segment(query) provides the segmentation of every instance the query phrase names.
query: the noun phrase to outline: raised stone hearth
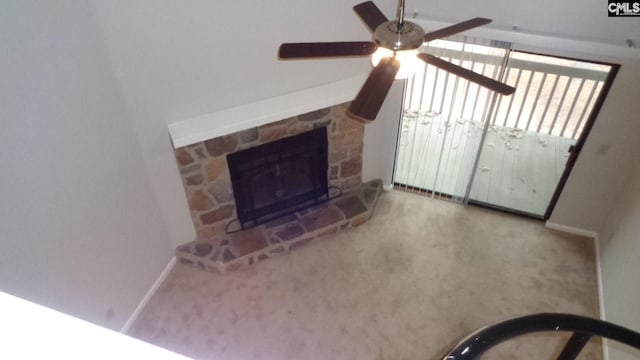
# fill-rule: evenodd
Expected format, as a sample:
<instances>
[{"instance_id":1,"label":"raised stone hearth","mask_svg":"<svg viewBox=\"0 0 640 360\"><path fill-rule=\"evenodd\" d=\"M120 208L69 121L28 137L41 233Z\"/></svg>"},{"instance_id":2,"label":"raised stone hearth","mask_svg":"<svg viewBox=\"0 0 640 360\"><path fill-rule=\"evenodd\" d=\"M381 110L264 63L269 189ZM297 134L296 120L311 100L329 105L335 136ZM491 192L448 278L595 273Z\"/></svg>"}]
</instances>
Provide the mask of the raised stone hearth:
<instances>
[{"instance_id":1,"label":"raised stone hearth","mask_svg":"<svg viewBox=\"0 0 640 360\"><path fill-rule=\"evenodd\" d=\"M191 264L206 270L223 272L237 269L274 256L287 252L310 242L363 223L371 217L382 189L382 183L379 179L361 185L356 189L339 197L332 199L326 203L282 217L271 222L250 229L229 234L221 234L217 237L213 238L197 240L181 246L176 249L176 255L182 262Z\"/></svg>"}]
</instances>

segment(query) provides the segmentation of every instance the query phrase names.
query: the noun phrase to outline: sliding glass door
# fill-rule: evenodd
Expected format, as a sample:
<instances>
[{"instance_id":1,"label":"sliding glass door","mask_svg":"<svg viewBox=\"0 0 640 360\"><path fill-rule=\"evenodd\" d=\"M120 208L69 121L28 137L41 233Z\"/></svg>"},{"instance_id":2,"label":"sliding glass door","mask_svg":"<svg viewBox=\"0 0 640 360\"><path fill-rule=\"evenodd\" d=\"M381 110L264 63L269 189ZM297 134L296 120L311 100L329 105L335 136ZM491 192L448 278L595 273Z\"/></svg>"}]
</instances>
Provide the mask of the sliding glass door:
<instances>
[{"instance_id":1,"label":"sliding glass door","mask_svg":"<svg viewBox=\"0 0 640 360\"><path fill-rule=\"evenodd\" d=\"M611 67L601 64L512 51L506 43L462 39L444 40L429 44L425 51L513 86L518 90L511 96L501 96L429 65L407 82L404 103L404 113L395 171L395 184L399 188L465 203L470 202L538 217L543 217L565 167L571 148L580 137L595 103L604 85Z\"/></svg>"}]
</instances>

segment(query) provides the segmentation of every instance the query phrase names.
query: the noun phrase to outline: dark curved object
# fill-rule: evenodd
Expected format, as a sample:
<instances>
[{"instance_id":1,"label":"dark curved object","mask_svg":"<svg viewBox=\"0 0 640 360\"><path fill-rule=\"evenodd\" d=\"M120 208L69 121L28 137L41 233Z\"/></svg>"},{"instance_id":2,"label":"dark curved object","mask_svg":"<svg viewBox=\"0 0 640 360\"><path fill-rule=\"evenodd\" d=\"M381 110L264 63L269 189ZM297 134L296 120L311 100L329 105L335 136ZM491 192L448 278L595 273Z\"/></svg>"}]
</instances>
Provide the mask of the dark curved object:
<instances>
[{"instance_id":1,"label":"dark curved object","mask_svg":"<svg viewBox=\"0 0 640 360\"><path fill-rule=\"evenodd\" d=\"M504 95L510 95L514 93L516 89L515 88L475 72L449 62L427 53L421 53L417 55L417 57L429 64L437 67L484 87Z\"/></svg>"},{"instance_id":2,"label":"dark curved object","mask_svg":"<svg viewBox=\"0 0 640 360\"><path fill-rule=\"evenodd\" d=\"M371 1L367 1L359 4L353 7L354 10L358 15L365 23L371 32L373 33L379 25L387 21L388 21L387 17L383 14L379 8Z\"/></svg>"},{"instance_id":3,"label":"dark curved object","mask_svg":"<svg viewBox=\"0 0 640 360\"><path fill-rule=\"evenodd\" d=\"M373 121L376 117L384 101L387 94L391 87L400 68L400 63L394 57L389 58L383 58L380 62L371 72L365 83L360 90L356 97L351 103L347 111L347 115L358 120L365 121Z\"/></svg>"},{"instance_id":4,"label":"dark curved object","mask_svg":"<svg viewBox=\"0 0 640 360\"><path fill-rule=\"evenodd\" d=\"M361 41L357 42L325 42L303 43L285 43L280 46L279 51L279 58L284 59L309 58L328 57L351 56L364 56L373 54L378 47L375 43L368 41Z\"/></svg>"},{"instance_id":5,"label":"dark curved object","mask_svg":"<svg viewBox=\"0 0 640 360\"><path fill-rule=\"evenodd\" d=\"M428 42L434 40L443 38L477 27L493 22L491 19L477 17L472 19L462 22L425 34L424 42Z\"/></svg>"},{"instance_id":6,"label":"dark curved object","mask_svg":"<svg viewBox=\"0 0 640 360\"><path fill-rule=\"evenodd\" d=\"M628 329L608 322L578 315L551 313L542 313L506 320L483 328L469 335L444 356L442 360L464 360L477 359L488 350L500 343L515 337L531 333L547 331L552 332L573 332L572 336L557 359L566 360L575 359L587 342L593 336L598 336L616 341L635 348L640 349L640 333Z\"/></svg>"}]
</instances>

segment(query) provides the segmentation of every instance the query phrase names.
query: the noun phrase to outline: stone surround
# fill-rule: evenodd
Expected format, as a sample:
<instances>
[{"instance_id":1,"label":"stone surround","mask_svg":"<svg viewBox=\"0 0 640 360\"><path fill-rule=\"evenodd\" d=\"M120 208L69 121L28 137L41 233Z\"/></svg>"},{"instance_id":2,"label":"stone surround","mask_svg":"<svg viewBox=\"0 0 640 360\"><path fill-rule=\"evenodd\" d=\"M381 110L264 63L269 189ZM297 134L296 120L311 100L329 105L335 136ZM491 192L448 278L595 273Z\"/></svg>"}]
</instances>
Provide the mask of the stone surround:
<instances>
[{"instance_id":1,"label":"stone surround","mask_svg":"<svg viewBox=\"0 0 640 360\"><path fill-rule=\"evenodd\" d=\"M339 197L332 199L326 203L288 215L251 229L230 234L220 234L217 238L192 241L177 248L176 255L181 262L191 264L205 270L223 272L237 269L289 251L313 241L363 223L371 217L382 189L382 183L379 179L361 185L356 189Z\"/></svg>"},{"instance_id":2,"label":"stone surround","mask_svg":"<svg viewBox=\"0 0 640 360\"><path fill-rule=\"evenodd\" d=\"M176 149L175 156L182 178L192 218L196 231L197 239L205 239L215 236L224 231L227 224L236 218L234 197L226 158L227 154L302 133L323 126L327 127L329 153L329 186L335 186L346 192L354 189L361 184L361 177L364 124L349 118L345 114L346 104L341 104L243 131L219 137Z\"/></svg>"},{"instance_id":3,"label":"stone surround","mask_svg":"<svg viewBox=\"0 0 640 360\"><path fill-rule=\"evenodd\" d=\"M282 236L273 234L261 227L230 234L239 228L236 220L236 209L226 156L231 153L309 131L321 127L327 127L328 145L328 186L344 193L343 199L357 199L355 193L362 192L362 159L364 124L345 115L347 103L322 109L261 126L211 139L176 149L175 156L182 179L196 233L196 239L179 247L176 252L179 258L202 267L219 270L227 270L242 262L238 258L254 262L265 256L292 248L299 242L298 233L308 235L312 238L319 236L303 212L295 214L305 227L290 224L281 229L273 224L269 228L278 228ZM321 219L323 229L328 230L330 223L345 227L359 224L360 219L350 213L356 209L365 209L370 216L374 203L368 202L359 203L355 200L342 204L346 200L336 199L321 210L312 211ZM274 246L273 239L287 240L287 246ZM258 234L262 232L265 236L262 241ZM290 215L284 221L293 219ZM256 256L247 256L254 252ZM325 223L325 218L332 220ZM211 262L203 261L204 257Z\"/></svg>"}]
</instances>

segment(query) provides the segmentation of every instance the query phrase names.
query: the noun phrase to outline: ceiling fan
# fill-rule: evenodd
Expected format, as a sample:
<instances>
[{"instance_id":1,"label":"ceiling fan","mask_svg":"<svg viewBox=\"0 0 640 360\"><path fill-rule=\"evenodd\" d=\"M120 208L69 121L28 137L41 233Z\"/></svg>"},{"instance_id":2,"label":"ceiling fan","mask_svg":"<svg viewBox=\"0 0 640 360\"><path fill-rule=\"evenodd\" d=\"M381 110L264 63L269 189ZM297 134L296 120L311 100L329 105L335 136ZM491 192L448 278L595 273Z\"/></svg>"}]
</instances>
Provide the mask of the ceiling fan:
<instances>
[{"instance_id":1,"label":"ceiling fan","mask_svg":"<svg viewBox=\"0 0 640 360\"><path fill-rule=\"evenodd\" d=\"M373 34L373 41L294 43L283 43L279 49L279 59L297 59L327 57L365 56L374 55L373 64L377 63L357 95L348 108L347 115L357 119L371 121L375 119L389 90L401 68L404 57L416 58L501 94L509 95L516 91L513 87L426 53L419 53L418 49L423 43L449 36L489 23L491 19L475 18L425 34L422 28L417 24L404 20L404 0L399 0L396 20L389 21L371 0L354 6L354 10Z\"/></svg>"}]
</instances>

